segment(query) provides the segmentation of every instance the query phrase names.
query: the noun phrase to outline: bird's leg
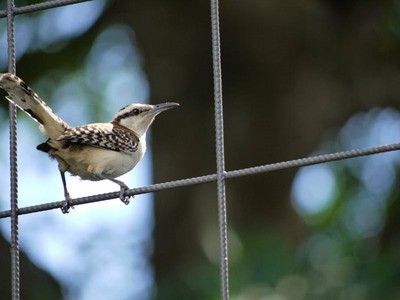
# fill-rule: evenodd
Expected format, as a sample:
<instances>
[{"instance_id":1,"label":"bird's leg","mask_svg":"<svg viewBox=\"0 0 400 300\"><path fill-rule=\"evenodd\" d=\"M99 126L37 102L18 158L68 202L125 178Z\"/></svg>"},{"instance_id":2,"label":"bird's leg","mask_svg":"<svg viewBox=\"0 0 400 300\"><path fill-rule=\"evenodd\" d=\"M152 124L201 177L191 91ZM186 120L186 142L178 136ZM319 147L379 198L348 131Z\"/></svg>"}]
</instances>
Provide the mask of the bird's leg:
<instances>
[{"instance_id":1,"label":"bird's leg","mask_svg":"<svg viewBox=\"0 0 400 300\"><path fill-rule=\"evenodd\" d=\"M132 197L130 196L125 196L125 192L130 189L129 188L125 183L114 178L104 175L102 175L102 174L98 176L104 179L107 179L119 185L120 187L120 199L123 203L127 205L131 202L128 200Z\"/></svg>"},{"instance_id":2,"label":"bird's leg","mask_svg":"<svg viewBox=\"0 0 400 300\"><path fill-rule=\"evenodd\" d=\"M64 193L65 200L61 208L61 209L64 214L69 213L71 207L70 202L70 196L68 191L67 188L65 176L65 172L61 170L60 169L60 173L63 185Z\"/></svg>"}]
</instances>

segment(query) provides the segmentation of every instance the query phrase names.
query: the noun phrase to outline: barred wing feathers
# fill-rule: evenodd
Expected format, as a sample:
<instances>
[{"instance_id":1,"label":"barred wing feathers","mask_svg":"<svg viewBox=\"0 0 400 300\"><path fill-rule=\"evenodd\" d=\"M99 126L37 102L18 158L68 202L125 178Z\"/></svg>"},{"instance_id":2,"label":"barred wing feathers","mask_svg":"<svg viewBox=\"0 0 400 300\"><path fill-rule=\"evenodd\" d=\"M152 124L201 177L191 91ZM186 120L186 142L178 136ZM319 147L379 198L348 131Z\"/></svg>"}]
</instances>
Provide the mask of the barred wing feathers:
<instances>
[{"instance_id":1,"label":"barred wing feathers","mask_svg":"<svg viewBox=\"0 0 400 300\"><path fill-rule=\"evenodd\" d=\"M80 144L83 144L106 149L119 152L133 153L137 150L139 139L134 132L127 129L119 128L110 123L97 123L80 126L80 127L66 129L64 134L57 138L57 141L61 141Z\"/></svg>"}]
</instances>

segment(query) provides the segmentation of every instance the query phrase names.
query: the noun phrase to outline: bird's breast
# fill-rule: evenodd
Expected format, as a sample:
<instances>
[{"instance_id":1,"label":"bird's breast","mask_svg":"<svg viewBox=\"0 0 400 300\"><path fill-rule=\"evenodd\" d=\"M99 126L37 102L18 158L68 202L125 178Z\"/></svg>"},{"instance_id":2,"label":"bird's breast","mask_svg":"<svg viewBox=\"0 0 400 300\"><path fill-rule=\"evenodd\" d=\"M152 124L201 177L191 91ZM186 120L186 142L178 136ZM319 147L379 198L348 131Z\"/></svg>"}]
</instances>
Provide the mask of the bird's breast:
<instances>
[{"instance_id":1,"label":"bird's breast","mask_svg":"<svg viewBox=\"0 0 400 300\"><path fill-rule=\"evenodd\" d=\"M76 147L75 149L71 148L66 149L66 152L59 148L57 155L60 158L68 165L67 171L74 175L75 175L87 180L102 180L96 175L105 175L114 178L118 177L132 170L142 158L146 149L140 142L138 148L134 153L119 152L90 146Z\"/></svg>"}]
</instances>

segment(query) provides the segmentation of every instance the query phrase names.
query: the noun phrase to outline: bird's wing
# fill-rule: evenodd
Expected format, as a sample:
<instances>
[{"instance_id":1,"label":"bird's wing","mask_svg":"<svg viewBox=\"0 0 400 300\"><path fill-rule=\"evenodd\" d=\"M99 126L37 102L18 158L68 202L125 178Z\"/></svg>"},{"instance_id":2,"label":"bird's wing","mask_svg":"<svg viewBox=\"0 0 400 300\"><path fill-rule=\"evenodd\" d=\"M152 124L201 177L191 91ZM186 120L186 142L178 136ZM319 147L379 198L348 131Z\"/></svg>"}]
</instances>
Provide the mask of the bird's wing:
<instances>
[{"instance_id":1,"label":"bird's wing","mask_svg":"<svg viewBox=\"0 0 400 300\"><path fill-rule=\"evenodd\" d=\"M88 145L92 146L120 152L132 153L136 151L139 143L139 139L133 132L118 128L109 123L99 123L95 124L90 124L68 129L64 134L57 138L57 141L62 141L72 143Z\"/></svg>"},{"instance_id":2,"label":"bird's wing","mask_svg":"<svg viewBox=\"0 0 400 300\"><path fill-rule=\"evenodd\" d=\"M7 100L19 107L23 111L40 124L40 128L49 138L56 138L65 132L70 126L54 113L48 105L30 88L18 77L10 73L0 74L0 87L8 93Z\"/></svg>"}]
</instances>

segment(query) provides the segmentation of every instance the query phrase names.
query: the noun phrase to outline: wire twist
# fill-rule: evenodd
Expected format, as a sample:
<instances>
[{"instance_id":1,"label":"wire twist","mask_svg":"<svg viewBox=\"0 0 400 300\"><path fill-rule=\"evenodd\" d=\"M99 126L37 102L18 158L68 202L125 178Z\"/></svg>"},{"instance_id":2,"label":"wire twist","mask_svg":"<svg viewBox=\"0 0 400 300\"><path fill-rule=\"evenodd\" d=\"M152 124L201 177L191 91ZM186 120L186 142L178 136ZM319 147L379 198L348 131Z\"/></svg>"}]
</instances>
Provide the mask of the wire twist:
<instances>
[{"instance_id":1,"label":"wire twist","mask_svg":"<svg viewBox=\"0 0 400 300\"><path fill-rule=\"evenodd\" d=\"M229 179L234 178L259 174L291 168L302 167L352 158L400 150L400 143L385 145L375 147L325 154L298 159L275 163L240 169L225 172L225 179ZM208 175L176 180L127 190L126 194L131 196L162 191L170 189L208 183L213 182L217 180L217 174L210 174ZM69 203L73 206L114 199L119 199L119 191L72 199ZM22 215L57 209L62 207L64 200L60 201L52 202L32 206L24 207L18 209L18 214ZM0 211L0 219L10 217L11 210Z\"/></svg>"},{"instance_id":2,"label":"wire twist","mask_svg":"<svg viewBox=\"0 0 400 300\"><path fill-rule=\"evenodd\" d=\"M212 44L213 69L214 85L215 126L215 139L216 153L217 175L218 216L219 222L220 259L220 267L221 299L225 300L229 300L229 273L228 250L227 216L226 199L225 174L224 141L223 116L222 78L221 69L221 55L220 42L219 19L219 11L218 0L211 0L211 22Z\"/></svg>"},{"instance_id":3,"label":"wire twist","mask_svg":"<svg viewBox=\"0 0 400 300\"><path fill-rule=\"evenodd\" d=\"M90 1L91 0L52 0L54 1L49 1L41 3L29 5L18 7L14 7L13 11L13 15L17 15L35 12L67 5L77 4L78 3ZM7 17L7 10L4 10L0 11L0 18L4 18Z\"/></svg>"},{"instance_id":4,"label":"wire twist","mask_svg":"<svg viewBox=\"0 0 400 300\"><path fill-rule=\"evenodd\" d=\"M246 176L292 168L297 167L301 167L347 159L381 153L400 150L400 143L395 144L385 145L374 147L340 152L320 155L310 157L264 165L225 172L224 178L233 178ZM184 179L145 186L129 190L126 194L131 196L170 189L187 186L212 182L218 180L218 174L212 174L203 176ZM71 199L71 205L75 206L78 205L113 199L119 199L119 192L108 193L79 198ZM18 214L22 215L54 209L62 207L64 201L48 203L22 208L18 209ZM11 211L1 211L0 218L11 217ZM222 293L226 293L222 297L229 297L229 293L228 286L225 287L221 286ZM228 260L224 259L220 264L228 264ZM222 273L221 276L228 276L228 273Z\"/></svg>"},{"instance_id":5,"label":"wire twist","mask_svg":"<svg viewBox=\"0 0 400 300\"><path fill-rule=\"evenodd\" d=\"M16 300L20 299L20 273L19 250L18 216L18 183L17 160L17 114L15 105L9 104L9 124L10 132L9 130L10 150L10 203L11 229L11 240L10 244L11 260L11 296L12 300ZM14 73L16 72L15 41L15 17L14 13L15 9L14 0L7 0L7 31L8 53L8 68L9 72Z\"/></svg>"}]
</instances>

